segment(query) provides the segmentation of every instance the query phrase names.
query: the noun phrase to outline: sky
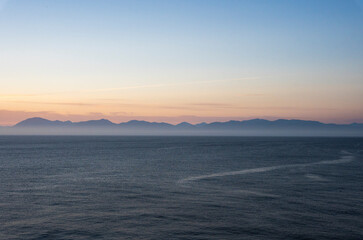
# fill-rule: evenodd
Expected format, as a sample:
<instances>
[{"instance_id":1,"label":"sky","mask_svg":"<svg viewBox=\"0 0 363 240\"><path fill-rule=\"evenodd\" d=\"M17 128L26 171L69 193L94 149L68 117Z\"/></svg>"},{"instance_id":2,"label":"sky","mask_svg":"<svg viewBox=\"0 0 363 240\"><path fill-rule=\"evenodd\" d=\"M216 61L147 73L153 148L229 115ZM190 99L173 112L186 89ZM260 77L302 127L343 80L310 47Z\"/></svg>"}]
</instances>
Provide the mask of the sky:
<instances>
[{"instance_id":1,"label":"sky","mask_svg":"<svg viewBox=\"0 0 363 240\"><path fill-rule=\"evenodd\" d=\"M177 1L163 0L102 1L88 0L0 0L0 125L11 125L30 117L42 117L52 120L80 121L105 118L117 123L133 119L174 123L186 121L193 123L261 118L273 120L280 118L314 120L330 123L342 123L363 122L363 1L343 0L296 0L284 1L240 0L181 0Z\"/></svg>"}]
</instances>

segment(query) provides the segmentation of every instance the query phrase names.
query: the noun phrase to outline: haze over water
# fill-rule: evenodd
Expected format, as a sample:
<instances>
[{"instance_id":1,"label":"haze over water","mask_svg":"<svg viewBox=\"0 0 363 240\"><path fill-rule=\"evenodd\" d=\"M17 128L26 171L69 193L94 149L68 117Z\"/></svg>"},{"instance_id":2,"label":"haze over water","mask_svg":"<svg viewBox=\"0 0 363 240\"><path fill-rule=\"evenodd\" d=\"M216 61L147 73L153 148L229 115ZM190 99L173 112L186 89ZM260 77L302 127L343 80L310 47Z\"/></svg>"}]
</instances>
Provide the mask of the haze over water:
<instances>
[{"instance_id":1,"label":"haze over water","mask_svg":"<svg viewBox=\"0 0 363 240\"><path fill-rule=\"evenodd\" d=\"M161 137L23 136L0 136L0 239L7 239L363 239L363 176L363 138L300 138L196 137Z\"/></svg>"}]
</instances>

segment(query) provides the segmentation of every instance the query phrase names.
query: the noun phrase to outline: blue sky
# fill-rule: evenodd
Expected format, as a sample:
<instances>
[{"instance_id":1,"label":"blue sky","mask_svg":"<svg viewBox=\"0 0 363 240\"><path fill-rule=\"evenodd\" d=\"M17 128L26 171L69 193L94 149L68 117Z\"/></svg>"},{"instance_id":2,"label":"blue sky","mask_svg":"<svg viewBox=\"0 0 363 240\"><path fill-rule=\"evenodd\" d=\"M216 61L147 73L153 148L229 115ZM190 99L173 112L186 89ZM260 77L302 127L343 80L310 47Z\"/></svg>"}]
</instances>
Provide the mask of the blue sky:
<instances>
[{"instance_id":1,"label":"blue sky","mask_svg":"<svg viewBox=\"0 0 363 240\"><path fill-rule=\"evenodd\" d=\"M222 118L242 119L256 117L279 118L299 118L340 122L359 121L363 119L362 99L363 87L363 26L362 1L307 0L303 1L214 1L210 0L170 1L94 1L90 0L64 1L11 0L0 2L0 54L1 110L16 112L38 113L42 112L76 119L76 113L88 117L94 113L115 119L142 117L163 120L173 118L180 120L185 116L194 116L198 121ZM62 104L74 103L93 104L93 107L71 107ZM191 109L192 104L205 104L205 109ZM212 108L213 104L226 108ZM164 110L173 107L173 111Z\"/></svg>"}]
</instances>

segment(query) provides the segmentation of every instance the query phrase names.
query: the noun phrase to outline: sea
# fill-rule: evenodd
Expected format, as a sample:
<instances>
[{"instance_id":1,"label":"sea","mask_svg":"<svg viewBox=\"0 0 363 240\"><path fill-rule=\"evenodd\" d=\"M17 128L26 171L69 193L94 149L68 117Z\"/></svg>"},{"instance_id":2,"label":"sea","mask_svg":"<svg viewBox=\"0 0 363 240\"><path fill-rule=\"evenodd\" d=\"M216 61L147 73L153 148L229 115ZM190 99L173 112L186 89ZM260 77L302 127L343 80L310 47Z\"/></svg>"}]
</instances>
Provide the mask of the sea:
<instances>
[{"instance_id":1,"label":"sea","mask_svg":"<svg viewBox=\"0 0 363 240\"><path fill-rule=\"evenodd\" d=\"M363 138L233 137L112 136L0 136L0 239L52 239L76 239L253 239L363 239Z\"/></svg>"}]
</instances>

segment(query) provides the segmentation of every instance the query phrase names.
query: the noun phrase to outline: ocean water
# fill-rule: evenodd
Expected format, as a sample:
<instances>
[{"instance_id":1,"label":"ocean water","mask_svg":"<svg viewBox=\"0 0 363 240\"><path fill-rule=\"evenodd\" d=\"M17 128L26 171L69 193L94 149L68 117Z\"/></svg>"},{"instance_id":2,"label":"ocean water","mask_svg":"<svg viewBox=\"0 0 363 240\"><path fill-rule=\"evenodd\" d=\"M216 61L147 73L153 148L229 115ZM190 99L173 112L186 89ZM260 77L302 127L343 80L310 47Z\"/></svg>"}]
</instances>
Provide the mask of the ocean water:
<instances>
[{"instance_id":1,"label":"ocean water","mask_svg":"<svg viewBox=\"0 0 363 240\"><path fill-rule=\"evenodd\" d=\"M363 239L363 138L301 138L227 137L175 137L29 136L0 136L0 239L294 239Z\"/></svg>"}]
</instances>

